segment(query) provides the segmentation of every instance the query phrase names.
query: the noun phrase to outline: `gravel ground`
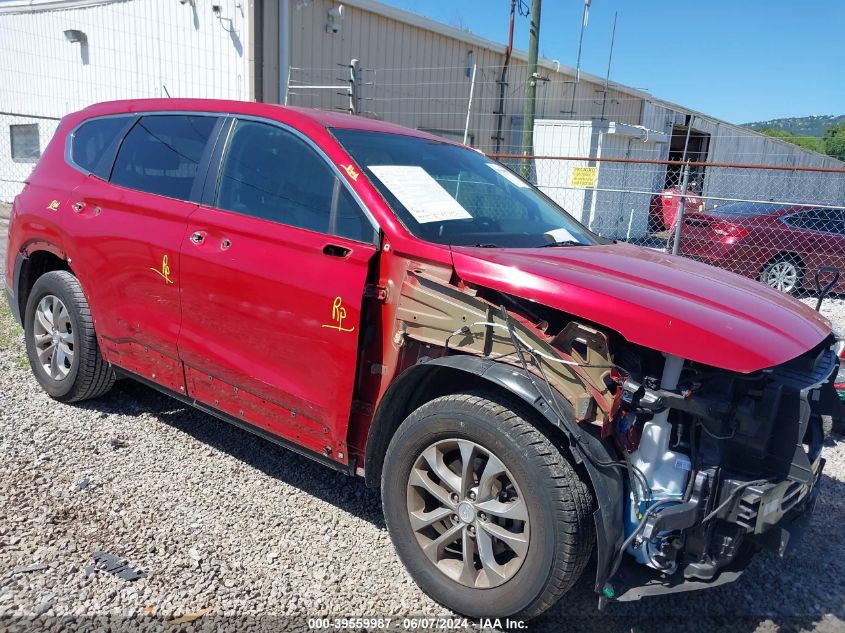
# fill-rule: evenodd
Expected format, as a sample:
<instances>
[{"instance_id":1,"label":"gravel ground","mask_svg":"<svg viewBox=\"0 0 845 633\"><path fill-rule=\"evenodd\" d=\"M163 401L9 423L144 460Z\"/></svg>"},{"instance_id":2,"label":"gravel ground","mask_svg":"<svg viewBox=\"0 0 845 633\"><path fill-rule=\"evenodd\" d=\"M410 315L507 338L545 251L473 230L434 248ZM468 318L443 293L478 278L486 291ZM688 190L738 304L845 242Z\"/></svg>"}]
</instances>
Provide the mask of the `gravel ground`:
<instances>
[{"instance_id":1,"label":"gravel ground","mask_svg":"<svg viewBox=\"0 0 845 633\"><path fill-rule=\"evenodd\" d=\"M841 295L837 295L826 298L822 303L821 313L833 323L844 329L845 329L845 296ZM801 297L801 301L815 309L817 302L817 297L813 296Z\"/></svg>"},{"instance_id":2,"label":"gravel ground","mask_svg":"<svg viewBox=\"0 0 845 633\"><path fill-rule=\"evenodd\" d=\"M366 489L362 480L336 473L131 382L122 380L106 398L79 405L59 405L41 392L26 365L19 330L3 308L0 323L0 630L58 630L57 616L73 618L63 625L111 625L114 630L229 630L307 629L309 616L391 616L400 627L405 616L443 615L444 610L425 596L402 569L385 530L377 492ZM702 592L613 605L600 617L589 583L582 583L547 614L529 624L532 631L558 631L564 628L597 631L706 631L727 629L741 633L787 630L845 631L845 544L841 538L845 515L845 444L828 440L823 495L804 541L784 561L771 556L759 556L738 583ZM148 575L132 583L102 571L85 574L97 549L114 553ZM167 626L164 622L203 609L211 609L191 625Z\"/></svg>"}]
</instances>

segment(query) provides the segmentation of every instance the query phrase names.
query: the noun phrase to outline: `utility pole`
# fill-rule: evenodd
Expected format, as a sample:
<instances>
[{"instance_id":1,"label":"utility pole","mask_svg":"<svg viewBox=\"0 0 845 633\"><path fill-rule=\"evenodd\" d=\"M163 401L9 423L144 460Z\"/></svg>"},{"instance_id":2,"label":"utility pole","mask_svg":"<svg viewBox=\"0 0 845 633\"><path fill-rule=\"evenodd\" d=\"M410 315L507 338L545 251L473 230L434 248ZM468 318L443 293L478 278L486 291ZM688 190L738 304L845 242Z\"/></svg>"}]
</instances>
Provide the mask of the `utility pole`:
<instances>
[{"instance_id":1,"label":"utility pole","mask_svg":"<svg viewBox=\"0 0 845 633\"><path fill-rule=\"evenodd\" d=\"M575 106L576 94L580 79L580 70L581 56L584 32L588 22L589 16L589 10L592 0L584 0L584 4L581 29L579 39L579 43L576 64L576 73L573 85L572 99L570 109L570 114L574 119L575 113Z\"/></svg>"},{"instance_id":2,"label":"utility pole","mask_svg":"<svg viewBox=\"0 0 845 633\"><path fill-rule=\"evenodd\" d=\"M604 88L602 101L601 120L605 120L607 98L609 87L609 78L611 70L611 65L614 45L617 17L618 12L614 12L612 27L612 32L610 44L610 49L608 61L607 71L604 84Z\"/></svg>"},{"instance_id":3,"label":"utility pole","mask_svg":"<svg viewBox=\"0 0 845 633\"><path fill-rule=\"evenodd\" d=\"M522 138L522 156L533 154L533 133L536 98L538 50L541 12L541 0L532 0L532 7L529 16L529 23L528 80L524 105L524 112ZM528 177L530 173L530 166L528 161L524 161L521 169L523 177Z\"/></svg>"},{"instance_id":4,"label":"utility pole","mask_svg":"<svg viewBox=\"0 0 845 633\"><path fill-rule=\"evenodd\" d=\"M505 58L499 82L499 93L498 108L496 112L496 121L495 152L498 154L501 148L502 134L502 125L504 113L504 107L507 73L513 47L513 40L514 22L516 6L516 0L510 0L510 9L509 32L508 44L505 55Z\"/></svg>"}]
</instances>

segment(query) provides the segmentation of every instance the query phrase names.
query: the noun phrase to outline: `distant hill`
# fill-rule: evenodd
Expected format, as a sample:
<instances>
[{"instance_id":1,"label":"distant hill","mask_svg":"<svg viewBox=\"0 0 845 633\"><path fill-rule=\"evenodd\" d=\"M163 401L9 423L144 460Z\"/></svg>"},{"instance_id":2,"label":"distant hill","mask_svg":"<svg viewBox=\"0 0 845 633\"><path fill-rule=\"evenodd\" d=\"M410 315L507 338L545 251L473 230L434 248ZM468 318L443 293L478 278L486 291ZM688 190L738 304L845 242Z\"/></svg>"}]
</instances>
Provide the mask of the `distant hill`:
<instances>
[{"instance_id":1,"label":"distant hill","mask_svg":"<svg viewBox=\"0 0 845 633\"><path fill-rule=\"evenodd\" d=\"M741 126L758 131L765 128L787 132L796 136L807 137L823 137L826 129L832 125L845 124L845 115L815 115L813 116L782 118L765 121L746 123Z\"/></svg>"}]
</instances>

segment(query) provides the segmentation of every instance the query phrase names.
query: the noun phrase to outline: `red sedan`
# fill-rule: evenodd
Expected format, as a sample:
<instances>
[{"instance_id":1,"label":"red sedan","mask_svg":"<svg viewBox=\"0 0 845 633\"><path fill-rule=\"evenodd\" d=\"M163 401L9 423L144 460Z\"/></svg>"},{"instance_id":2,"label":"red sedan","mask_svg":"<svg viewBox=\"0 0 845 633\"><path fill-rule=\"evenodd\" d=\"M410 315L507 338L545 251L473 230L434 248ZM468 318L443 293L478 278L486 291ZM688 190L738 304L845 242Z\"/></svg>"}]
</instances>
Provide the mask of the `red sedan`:
<instances>
[{"instance_id":1,"label":"red sedan","mask_svg":"<svg viewBox=\"0 0 845 633\"><path fill-rule=\"evenodd\" d=\"M681 229L680 254L759 280L774 288L790 294L802 289L815 288L815 271L822 266L833 266L845 274L845 209L765 203L738 202L724 205L705 212L686 213ZM845 275L841 274L833 292L845 292Z\"/></svg>"}]
</instances>

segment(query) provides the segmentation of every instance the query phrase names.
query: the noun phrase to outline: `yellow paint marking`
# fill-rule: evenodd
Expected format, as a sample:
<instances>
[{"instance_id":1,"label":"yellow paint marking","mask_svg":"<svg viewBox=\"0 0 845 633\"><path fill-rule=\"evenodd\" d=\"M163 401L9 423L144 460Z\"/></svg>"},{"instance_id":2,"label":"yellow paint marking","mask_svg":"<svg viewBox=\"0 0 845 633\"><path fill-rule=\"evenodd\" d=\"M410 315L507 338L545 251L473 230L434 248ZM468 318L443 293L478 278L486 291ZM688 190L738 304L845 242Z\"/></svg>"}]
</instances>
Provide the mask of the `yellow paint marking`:
<instances>
[{"instance_id":1,"label":"yellow paint marking","mask_svg":"<svg viewBox=\"0 0 845 633\"><path fill-rule=\"evenodd\" d=\"M334 299L332 306L332 320L336 323L332 324L322 324L322 328L336 329L340 332L351 332L355 330L355 326L349 327L343 327L343 321L347 315L346 309L342 304L342 298L339 296Z\"/></svg>"},{"instance_id":2,"label":"yellow paint marking","mask_svg":"<svg viewBox=\"0 0 845 633\"><path fill-rule=\"evenodd\" d=\"M59 201L54 199L50 203L47 207L47 210L54 211L58 210L58 209L60 205Z\"/></svg>"},{"instance_id":3,"label":"yellow paint marking","mask_svg":"<svg viewBox=\"0 0 845 633\"><path fill-rule=\"evenodd\" d=\"M171 271L168 262L168 256L165 254L162 259L161 270L151 267L150 270L156 273L162 277L167 283L172 284L174 283L170 278Z\"/></svg>"},{"instance_id":4,"label":"yellow paint marking","mask_svg":"<svg viewBox=\"0 0 845 633\"><path fill-rule=\"evenodd\" d=\"M357 181L358 177L359 177L359 173L352 164L347 165L341 167L349 176L353 181Z\"/></svg>"}]
</instances>

